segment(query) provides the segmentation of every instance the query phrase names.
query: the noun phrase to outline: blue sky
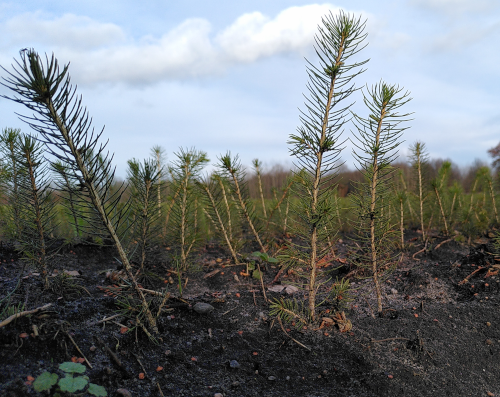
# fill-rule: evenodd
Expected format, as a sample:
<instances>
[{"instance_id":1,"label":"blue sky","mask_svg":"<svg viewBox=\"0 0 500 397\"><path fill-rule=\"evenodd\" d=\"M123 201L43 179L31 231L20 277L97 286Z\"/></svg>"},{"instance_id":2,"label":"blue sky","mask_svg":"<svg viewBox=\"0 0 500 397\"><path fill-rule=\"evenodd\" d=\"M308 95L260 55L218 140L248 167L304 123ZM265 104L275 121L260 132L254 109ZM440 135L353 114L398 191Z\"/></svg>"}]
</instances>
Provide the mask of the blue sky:
<instances>
[{"instance_id":1,"label":"blue sky","mask_svg":"<svg viewBox=\"0 0 500 397\"><path fill-rule=\"evenodd\" d=\"M266 1L150 0L146 2L128 1L25 1L1 1L0 8L0 65L8 69L21 48L32 47L41 53L54 53L61 63L71 62L70 73L98 129L106 126L104 136L109 139L109 149L114 152L119 175L124 176L127 159L148 157L152 145L162 145L171 161L179 147L194 147L207 152L212 162L229 150L248 165L257 157L269 168L276 163L291 164L286 142L299 124L299 108L303 108L307 79L304 56L314 63L313 38L322 15L342 9L366 20L369 46L358 55L359 60L370 58L366 72L356 79L357 86L372 85L380 80L399 85L410 91L413 99L402 110L414 113L400 150L403 157L409 145L418 139L426 143L431 157L449 158L460 166L466 166L478 158L488 161L487 150L500 142L500 3L496 0L427 0L341 1L326 3L280 0ZM28 129L13 112L28 114L21 105L0 98L0 126ZM354 111L366 117L361 95L356 93ZM341 156L353 168L350 142ZM347 126L343 138L350 138L352 126ZM9 94L6 88L0 87L0 94Z\"/></svg>"}]
</instances>

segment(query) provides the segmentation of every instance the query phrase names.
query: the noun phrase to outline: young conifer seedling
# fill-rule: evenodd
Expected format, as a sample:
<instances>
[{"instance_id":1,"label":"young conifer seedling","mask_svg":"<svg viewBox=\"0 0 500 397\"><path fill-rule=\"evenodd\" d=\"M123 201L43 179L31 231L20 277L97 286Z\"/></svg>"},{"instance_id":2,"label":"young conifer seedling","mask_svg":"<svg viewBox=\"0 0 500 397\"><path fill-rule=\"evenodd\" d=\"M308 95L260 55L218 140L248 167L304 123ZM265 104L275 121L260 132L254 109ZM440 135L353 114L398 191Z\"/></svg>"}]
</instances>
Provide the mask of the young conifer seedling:
<instances>
[{"instance_id":1,"label":"young conifer seedling","mask_svg":"<svg viewBox=\"0 0 500 397\"><path fill-rule=\"evenodd\" d=\"M356 129L354 145L354 156L358 164L357 168L364 174L364 181L356 184L355 192L350 197L359 214L354 225L361 248L360 258L362 265L366 265L371 271L377 297L378 312L382 313L382 295L379 276L380 270L390 263L393 258L392 251L395 238L388 208L392 198L393 186L392 180L393 174L396 170L391 164L397 156L397 148L401 143L400 139L403 131L407 128L401 126L409 114L399 114L398 109L409 101L408 93L401 93L402 89L397 86L381 82L364 93L364 102L368 108L370 113L366 119L354 114Z\"/></svg>"},{"instance_id":2,"label":"young conifer seedling","mask_svg":"<svg viewBox=\"0 0 500 397\"><path fill-rule=\"evenodd\" d=\"M160 215L158 207L158 197L157 195L162 168L158 169L156 159L152 160L144 160L142 163L135 159L128 160L128 179L131 192L131 213L135 217L135 221L130 238L136 246L130 256L134 258L138 261L139 265L136 275L142 274L146 261L147 251L150 246L156 243L161 227L159 221Z\"/></svg>"},{"instance_id":3,"label":"young conifer seedling","mask_svg":"<svg viewBox=\"0 0 500 397\"><path fill-rule=\"evenodd\" d=\"M224 187L221 183L221 177L215 174L210 177L206 177L204 180L199 179L196 183L201 192L201 195L204 199L204 204L203 206L205 215L214 227L216 231L224 240L224 241L232 255L235 264L239 264L239 260L233 243L231 217L230 216L230 210L226 207L227 203L227 200L224 195Z\"/></svg>"},{"instance_id":4,"label":"young conifer seedling","mask_svg":"<svg viewBox=\"0 0 500 397\"><path fill-rule=\"evenodd\" d=\"M170 229L171 237L178 249L180 256L180 266L182 270L186 270L188 266L188 258L194 246L199 240L198 215L198 195L199 191L195 187L195 182L198 178L203 168L209 161L205 152L195 150L194 148L187 150L181 148L179 152L175 154L177 159L170 168L170 172L172 176L172 190L176 192L176 198L172 203L171 222Z\"/></svg>"},{"instance_id":5,"label":"young conifer seedling","mask_svg":"<svg viewBox=\"0 0 500 397\"><path fill-rule=\"evenodd\" d=\"M20 171L15 149L20 139L21 131L18 129L5 128L0 135L0 152L3 157L3 177L1 182L6 194L8 209L10 235L15 238L19 238L21 234L21 226L20 201L18 196Z\"/></svg>"},{"instance_id":6,"label":"young conifer seedling","mask_svg":"<svg viewBox=\"0 0 500 397\"><path fill-rule=\"evenodd\" d=\"M142 305L142 313L155 334L159 331L148 304L135 278L127 255L122 245L121 238L118 232L129 205L118 207L124 189L118 189L111 193L115 170L111 164L112 157L105 150L106 144L99 143L103 130L95 134L87 109L82 106L82 98L76 94L76 88L71 85L67 65L60 69L57 60L53 55L44 62L34 49L25 49L20 52L20 61L16 61L13 72L6 71L9 76L1 83L16 94L11 97L4 97L24 105L35 113L30 117L22 116L32 129L40 134L40 138L46 145L50 154L68 165L68 173L72 182L82 187L72 192L81 198L80 202L84 204L81 216L86 217L89 212L96 213L98 218L88 219L91 233L110 236L117 250L122 263Z\"/></svg>"},{"instance_id":7,"label":"young conifer seedling","mask_svg":"<svg viewBox=\"0 0 500 397\"><path fill-rule=\"evenodd\" d=\"M43 148L41 143L29 135L21 134L17 142L15 150L16 161L19 166L18 193L21 227L20 241L22 252L26 261L37 269L40 273L45 289L50 288L49 276L53 268L54 255L57 250L53 233L56 227L54 220L56 212L48 175L48 168L44 165L45 161Z\"/></svg>"},{"instance_id":8,"label":"young conifer seedling","mask_svg":"<svg viewBox=\"0 0 500 397\"><path fill-rule=\"evenodd\" d=\"M426 239L426 230L424 222L424 202L427 195L424 183L425 181L424 169L428 161L428 157L424 143L417 141L409 148L413 167L416 173L417 186L418 192L419 207L420 211L419 213L421 230L422 230L422 240L425 241Z\"/></svg>"},{"instance_id":9,"label":"young conifer seedling","mask_svg":"<svg viewBox=\"0 0 500 397\"><path fill-rule=\"evenodd\" d=\"M323 18L315 39L315 50L318 57L318 65L308 62L309 81L308 85L309 97L305 100L306 111L301 112L300 120L302 124L296 134L291 134L289 141L291 154L295 157L297 170L294 174L293 194L299 200L291 206L296 216L290 227L292 234L298 236L301 242L290 244L289 250L279 257L289 266L300 267L307 270L304 274L307 283L308 303L308 312L300 317L316 321L316 297L318 289L317 271L318 265L331 251L327 240L336 234L336 222L331 221L335 213L334 204L334 195L336 187L332 182L340 165L338 160L342 149L341 134L348 120L348 113L351 103L346 103L346 99L356 90L352 80L365 70L359 68L368 61L352 62L351 58L365 47L364 41L367 36L364 32L365 22L341 11L336 15L330 13ZM273 308L278 314L289 309L277 301Z\"/></svg>"}]
</instances>

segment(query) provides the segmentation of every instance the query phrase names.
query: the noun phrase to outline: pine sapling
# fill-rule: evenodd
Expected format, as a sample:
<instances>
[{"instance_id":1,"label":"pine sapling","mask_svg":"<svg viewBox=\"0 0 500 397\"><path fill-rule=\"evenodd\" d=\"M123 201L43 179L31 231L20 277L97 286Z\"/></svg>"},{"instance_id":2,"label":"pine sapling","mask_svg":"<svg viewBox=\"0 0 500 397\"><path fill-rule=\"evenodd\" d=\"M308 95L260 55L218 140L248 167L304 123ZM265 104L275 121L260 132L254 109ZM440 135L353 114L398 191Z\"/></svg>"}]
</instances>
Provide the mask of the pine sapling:
<instances>
[{"instance_id":1,"label":"pine sapling","mask_svg":"<svg viewBox=\"0 0 500 397\"><path fill-rule=\"evenodd\" d=\"M68 165L72 182L80 184L82 190L74 191L85 205L87 210L91 208L98 214L100 223L90 219L91 233L104 233L111 237L127 274L141 303L142 311L154 333L158 333L156 321L151 312L148 304L132 272L132 268L122 244L118 232L128 206L121 206L121 211L116 211L124 189L118 189L110 194L114 177L114 169L111 164L112 155L104 154L106 145L98 142L104 130L96 134L93 130L88 112L81 104L82 100L76 94L76 88L71 85L67 65L60 69L54 55L43 64L41 58L33 49L20 51L21 60L17 62L12 73L4 69L10 77L3 79L3 85L15 93L14 97L4 96L4 97L24 105L35 113L32 117L22 117L40 136L46 145L50 154ZM82 211L82 216L86 217L86 211ZM140 321L138 316L135 321Z\"/></svg>"},{"instance_id":2,"label":"pine sapling","mask_svg":"<svg viewBox=\"0 0 500 397\"><path fill-rule=\"evenodd\" d=\"M425 241L426 239L426 231L424 223L424 203L426 196L424 188L423 169L427 162L428 157L424 143L418 141L409 147L413 166L416 172L417 179L417 183L419 206L420 210L419 214L422 233L422 240Z\"/></svg>"},{"instance_id":3,"label":"pine sapling","mask_svg":"<svg viewBox=\"0 0 500 397\"><path fill-rule=\"evenodd\" d=\"M293 195L299 199L292 206L294 223L290 227L292 231L301 241L291 244L281 257L287 266L306 267L308 272L303 275L307 279L308 309L307 317L312 321L316 321L316 297L318 290L318 265L331 251L327 240L335 235L337 230L332 219L335 215L333 196L336 188L333 180L340 165L339 158L342 147L341 134L346 123L351 104L344 101L356 90L352 81L358 75L364 71L361 67L368 61L352 62L351 58L365 47L363 43L366 37L364 32L365 22L341 11L336 15L330 13L323 18L315 39L315 50L318 57L318 65L308 62L309 83L307 87L310 94L305 103L306 111L300 113L301 125L295 134L291 134L289 139L290 151L295 160L294 182L292 186ZM279 301L273 304L280 306ZM281 304L282 310L287 309Z\"/></svg>"},{"instance_id":4,"label":"pine sapling","mask_svg":"<svg viewBox=\"0 0 500 397\"><path fill-rule=\"evenodd\" d=\"M366 119L354 114L356 127L354 156L358 164L358 169L363 173L365 182L357 182L355 192L351 195L351 199L358 212L358 220L355 224L356 234L361 246L361 256L362 262L366 262L371 271L377 297L378 312L382 314L382 290L380 284L379 273L392 259L393 234L390 216L384 209L389 205L393 189L392 176L396 169L390 165L397 156L397 148L401 143L400 139L403 131L409 127L402 127L401 123L407 121L408 114L399 114L397 110L410 100L408 92L401 94L402 88L381 82L364 93L364 102L370 113Z\"/></svg>"}]
</instances>

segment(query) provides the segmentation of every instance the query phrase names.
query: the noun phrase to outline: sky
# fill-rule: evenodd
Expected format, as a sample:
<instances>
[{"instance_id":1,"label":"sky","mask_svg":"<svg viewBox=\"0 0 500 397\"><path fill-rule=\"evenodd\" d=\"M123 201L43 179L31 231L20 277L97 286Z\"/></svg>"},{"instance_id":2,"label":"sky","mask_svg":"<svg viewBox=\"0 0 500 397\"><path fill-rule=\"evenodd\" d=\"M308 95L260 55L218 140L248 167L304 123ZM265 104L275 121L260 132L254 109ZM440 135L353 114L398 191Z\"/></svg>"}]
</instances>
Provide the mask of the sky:
<instances>
[{"instance_id":1,"label":"sky","mask_svg":"<svg viewBox=\"0 0 500 397\"><path fill-rule=\"evenodd\" d=\"M41 54L54 54L61 64L70 63L69 72L98 131L105 125L103 138L109 139L108 149L113 153L118 176L125 177L127 159L148 157L153 146L162 146L170 162L181 147L205 151L212 163L228 151L238 156L246 167L256 158L263 162L264 171L276 164L292 165L287 139L300 127L299 116L307 89L306 59L315 64L314 37L322 16L342 10L366 21L367 47L355 56L358 61L369 59L366 72L354 79L357 87L370 87L382 80L390 84L397 84L409 92L412 99L400 111L412 114L400 146L401 159L407 158L409 145L418 140L425 143L430 157L449 159L463 168L478 159L490 162L486 151L500 142L500 2L496 0L357 0L316 3L308 1L268 0L211 1L207 0L149 0L144 2L109 0L35 1L0 1L0 65L9 71L22 48L33 48ZM15 113L30 115L30 110L7 99L0 98L0 127L20 128L25 132L31 132ZM348 124L343 134L346 143L341 155L347 166L354 168L351 142L354 125ZM361 90L352 95L353 111L363 117L368 116ZM12 96L13 92L2 86L0 95ZM4 70L0 70L0 78L8 76Z\"/></svg>"}]
</instances>

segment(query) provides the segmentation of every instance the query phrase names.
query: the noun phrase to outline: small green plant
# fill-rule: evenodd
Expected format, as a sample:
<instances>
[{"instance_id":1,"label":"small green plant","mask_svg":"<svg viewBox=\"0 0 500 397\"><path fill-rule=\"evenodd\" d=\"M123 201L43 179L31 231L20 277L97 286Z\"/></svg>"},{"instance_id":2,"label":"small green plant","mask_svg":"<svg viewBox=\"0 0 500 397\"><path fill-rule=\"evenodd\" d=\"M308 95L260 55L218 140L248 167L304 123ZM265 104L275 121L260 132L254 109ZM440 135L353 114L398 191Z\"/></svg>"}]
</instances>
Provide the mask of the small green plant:
<instances>
[{"instance_id":1,"label":"small green plant","mask_svg":"<svg viewBox=\"0 0 500 397\"><path fill-rule=\"evenodd\" d=\"M340 279L337 278L333 284L330 291L327 301L332 304L335 312L340 312L347 309L349 303L353 301L353 298L351 294L351 288L350 281L344 278Z\"/></svg>"},{"instance_id":2,"label":"small green plant","mask_svg":"<svg viewBox=\"0 0 500 397\"><path fill-rule=\"evenodd\" d=\"M361 261L359 265L370 269L372 276L377 296L378 312L382 313L382 290L380 284L381 272L394 260L392 252L395 235L388 208L393 190L393 176L395 169L391 164L397 156L397 148L401 143L400 138L406 127L401 126L409 114L399 114L398 109L410 100L408 92L402 93L402 88L382 82L364 92L364 101L370 113L366 119L354 114L357 132L354 152L354 156L358 164L358 168L364 176L364 181L356 183L355 190L350 196L357 215L354 224L356 239L360 244L359 254Z\"/></svg>"},{"instance_id":3,"label":"small green plant","mask_svg":"<svg viewBox=\"0 0 500 397\"><path fill-rule=\"evenodd\" d=\"M188 267L188 259L193 250L200 239L200 233L198 221L199 197L199 190L195 188L195 182L198 178L203 168L209 161L206 153L202 151L198 151L193 148L186 150L181 148L179 152L174 155L178 158L173 163L169 170L172 177L172 189L176 194L177 198L173 198L171 210L172 214L171 224L169 226L170 239L177 250L180 257L181 267L185 271Z\"/></svg>"},{"instance_id":4,"label":"small green plant","mask_svg":"<svg viewBox=\"0 0 500 397\"><path fill-rule=\"evenodd\" d=\"M131 234L131 242L135 247L129 256L135 259L139 262L139 268L137 271L137 276L143 272L149 247L157 243L161 228L159 220L161 213L158 209L157 205L158 201L157 193L160 186L159 181L162 172L162 168L158 169L157 160L144 160L142 163L135 159L128 160L128 179L131 192L131 215L135 220Z\"/></svg>"},{"instance_id":5,"label":"small green plant","mask_svg":"<svg viewBox=\"0 0 500 397\"><path fill-rule=\"evenodd\" d=\"M104 387L94 384L89 382L89 378L83 375L87 368L82 364L70 362L65 362L59 365L59 370L63 372L65 376L61 377L57 374L46 371L37 377L33 384L35 391L53 393L52 396L56 396L73 395L77 393L82 396L89 395L100 397L104 397L108 395ZM78 377L74 375L78 373Z\"/></svg>"},{"instance_id":6,"label":"small green plant","mask_svg":"<svg viewBox=\"0 0 500 397\"><path fill-rule=\"evenodd\" d=\"M271 263L279 263L279 260L275 258L269 256L268 253L256 251L252 253L252 255L248 257L249 262L247 269L247 274L249 270L253 272L252 276L257 279L260 279L261 277L260 263L264 264Z\"/></svg>"},{"instance_id":7,"label":"small green plant","mask_svg":"<svg viewBox=\"0 0 500 397\"><path fill-rule=\"evenodd\" d=\"M424 203L427 196L427 193L425 189L425 167L427 164L428 159L428 155L424 143L418 141L409 147L411 161L416 173L419 206L420 210L419 214L420 218L420 224L422 232L422 240L425 241L426 237L426 231L424 223Z\"/></svg>"},{"instance_id":8,"label":"small green plant","mask_svg":"<svg viewBox=\"0 0 500 397\"><path fill-rule=\"evenodd\" d=\"M331 239L336 235L338 222L332 222L336 213L334 196L336 189L334 178L337 174L342 146L341 135L349 119L349 109L352 104L346 99L356 91L353 79L365 70L361 68L368 60L352 63L351 58L365 47L365 22L341 11L338 15L330 14L324 17L315 38L315 51L318 56L318 61L316 65L308 61L308 73L310 81L308 87L310 95L305 102L306 110L301 112L300 120L301 124L296 134L291 134L289 141L291 154L295 157L294 181L291 192L298 197L291 207L294 216L290 226L291 233L298 237L298 242L291 243L281 256L287 266L308 269L302 273L307 282L308 316L312 321L316 321L316 296L321 282L318 278L318 264L331 254Z\"/></svg>"}]
</instances>

